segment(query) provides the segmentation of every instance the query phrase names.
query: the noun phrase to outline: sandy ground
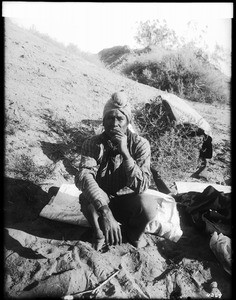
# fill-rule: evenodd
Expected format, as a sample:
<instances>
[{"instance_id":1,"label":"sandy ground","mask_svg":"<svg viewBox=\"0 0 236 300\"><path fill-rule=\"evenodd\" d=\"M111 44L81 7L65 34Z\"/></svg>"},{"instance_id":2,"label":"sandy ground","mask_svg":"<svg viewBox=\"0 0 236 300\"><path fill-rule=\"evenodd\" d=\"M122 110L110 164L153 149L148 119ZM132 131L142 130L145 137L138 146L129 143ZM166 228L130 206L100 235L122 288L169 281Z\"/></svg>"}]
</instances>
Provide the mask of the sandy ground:
<instances>
[{"instance_id":1,"label":"sandy ground","mask_svg":"<svg viewBox=\"0 0 236 300\"><path fill-rule=\"evenodd\" d=\"M91 230L77 226L53 221L39 217L39 213L50 200L47 192L50 186L59 186L63 183L73 183L73 171L66 164L66 160L60 158L60 150L66 148L65 139L69 138L70 132L62 131L65 120L74 129L88 129L101 119L103 105L114 91L125 89L133 105L139 102L145 102L153 97L165 93L155 89L132 81L69 53L6 21L5 32L5 106L6 110L5 195L4 209L5 213L4 245L5 265L4 273L5 281L5 295L13 298L59 297L83 291L95 287L117 271L117 274L98 290L96 298L148 298L165 299L182 297L205 298L205 291L210 291L209 284L215 280L224 298L231 298L231 278L223 269L209 247L209 235L199 232L180 214L181 226L184 233L180 240L176 243L154 235L146 235L148 246L143 249L136 249L124 240L122 245L112 247L100 254L91 248ZM214 156L209 162L202 181L225 184L225 180L230 180L230 107L216 107L199 103L192 104L211 124L214 138ZM17 172L16 166L21 164L24 155L29 156L37 167L37 174L41 174L49 163L55 166L52 174L45 176L38 184L22 179L25 174ZM28 160L25 167L26 172L32 169Z\"/></svg>"}]
</instances>

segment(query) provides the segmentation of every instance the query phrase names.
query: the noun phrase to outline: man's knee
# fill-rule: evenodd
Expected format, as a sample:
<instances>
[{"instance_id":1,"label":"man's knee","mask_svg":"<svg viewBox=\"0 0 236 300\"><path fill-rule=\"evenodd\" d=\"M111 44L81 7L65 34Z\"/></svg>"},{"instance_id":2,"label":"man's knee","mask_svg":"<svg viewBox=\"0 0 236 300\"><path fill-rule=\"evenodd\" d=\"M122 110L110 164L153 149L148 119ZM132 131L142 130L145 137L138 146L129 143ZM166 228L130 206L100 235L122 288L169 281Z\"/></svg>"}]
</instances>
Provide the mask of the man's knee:
<instances>
[{"instance_id":1,"label":"man's knee","mask_svg":"<svg viewBox=\"0 0 236 300\"><path fill-rule=\"evenodd\" d=\"M139 206L139 209L138 209L140 212L147 220L148 221L152 220L156 215L157 210L158 208L158 204L156 200L156 196L145 194L147 193L142 193L138 195L137 194L134 200L135 200L135 205Z\"/></svg>"}]
</instances>

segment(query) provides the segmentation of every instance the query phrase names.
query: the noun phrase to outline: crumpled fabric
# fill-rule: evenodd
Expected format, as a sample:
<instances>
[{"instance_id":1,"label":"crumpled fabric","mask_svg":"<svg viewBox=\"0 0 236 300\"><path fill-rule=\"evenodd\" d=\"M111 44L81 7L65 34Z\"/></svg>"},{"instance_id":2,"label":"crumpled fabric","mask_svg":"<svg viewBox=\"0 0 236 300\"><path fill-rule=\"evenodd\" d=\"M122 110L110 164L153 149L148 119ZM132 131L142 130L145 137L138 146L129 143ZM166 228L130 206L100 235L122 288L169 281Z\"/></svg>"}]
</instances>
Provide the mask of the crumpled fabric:
<instances>
[{"instance_id":1,"label":"crumpled fabric","mask_svg":"<svg viewBox=\"0 0 236 300\"><path fill-rule=\"evenodd\" d=\"M172 196L150 189L149 189L144 193L155 195L157 196L157 201L159 205L159 208L155 217L155 218L148 223L145 229L145 232L152 233L170 240L176 242L180 239L183 233L180 226L180 222L179 213L177 209L177 205L174 198Z\"/></svg>"},{"instance_id":2,"label":"crumpled fabric","mask_svg":"<svg viewBox=\"0 0 236 300\"><path fill-rule=\"evenodd\" d=\"M210 242L210 247L216 257L222 265L224 269L227 273L231 274L231 267L232 263L231 252L231 239L221 233L219 234L216 232L214 232L211 237Z\"/></svg>"},{"instance_id":3,"label":"crumpled fabric","mask_svg":"<svg viewBox=\"0 0 236 300\"><path fill-rule=\"evenodd\" d=\"M222 233L228 236L232 235L231 234L231 193L223 193L216 190L213 186L210 185L204 189L203 192L190 192L182 194L177 195L175 198L180 208L184 208L184 213L189 216L193 224L199 229L208 233L212 233L215 231Z\"/></svg>"}]
</instances>

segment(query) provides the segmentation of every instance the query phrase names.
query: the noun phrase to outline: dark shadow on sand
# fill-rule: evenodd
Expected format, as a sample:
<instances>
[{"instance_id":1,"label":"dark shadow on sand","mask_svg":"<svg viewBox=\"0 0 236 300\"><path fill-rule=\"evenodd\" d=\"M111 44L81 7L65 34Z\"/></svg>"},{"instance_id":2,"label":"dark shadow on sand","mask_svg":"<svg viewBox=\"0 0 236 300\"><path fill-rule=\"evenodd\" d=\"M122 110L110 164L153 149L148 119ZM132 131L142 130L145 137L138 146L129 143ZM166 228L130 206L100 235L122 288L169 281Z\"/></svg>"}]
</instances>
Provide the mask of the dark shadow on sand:
<instances>
[{"instance_id":1,"label":"dark shadow on sand","mask_svg":"<svg viewBox=\"0 0 236 300\"><path fill-rule=\"evenodd\" d=\"M50 201L51 195L41 189L41 187L29 181L6 177L4 180L4 226L6 229L10 228L20 230L37 237L60 240L87 240L91 234L91 229L76 225L50 220L39 216L40 213L44 206ZM6 235L6 242L15 248L16 245Z\"/></svg>"}]
</instances>

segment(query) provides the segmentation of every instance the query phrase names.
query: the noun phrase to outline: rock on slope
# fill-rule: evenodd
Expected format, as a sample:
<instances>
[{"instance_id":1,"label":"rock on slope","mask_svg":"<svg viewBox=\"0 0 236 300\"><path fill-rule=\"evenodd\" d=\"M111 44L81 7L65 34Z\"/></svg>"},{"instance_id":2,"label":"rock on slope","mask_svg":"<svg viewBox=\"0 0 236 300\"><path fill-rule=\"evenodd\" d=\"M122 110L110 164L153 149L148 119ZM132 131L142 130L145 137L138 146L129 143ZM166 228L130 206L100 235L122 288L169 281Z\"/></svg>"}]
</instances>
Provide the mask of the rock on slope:
<instances>
[{"instance_id":1,"label":"rock on slope","mask_svg":"<svg viewBox=\"0 0 236 300\"><path fill-rule=\"evenodd\" d=\"M148 247L137 250L125 241L121 246L112 247L103 253L98 253L91 248L91 231L81 227L48 220L38 217L40 210L49 202L49 195L38 185L19 178L6 178L4 198L5 226L4 244L5 268L5 295L12 297L60 297L94 287L119 269L118 274L99 290L97 297L130 298L168 298L172 296L199 297L203 295L200 288L215 280L224 296L228 297L230 293L230 284L229 280L209 248L209 238L203 235L190 226L184 225L184 235L177 244L155 236L147 235ZM11 168L17 163L21 163L22 155L31 156L41 167L41 171L45 170L43 163L50 160L42 150L42 142L54 144L62 142L60 134L51 129L49 120L61 120L58 124L59 130L65 120L76 127L80 121L88 119L96 120L100 118L103 105L113 91L125 89L133 103L145 101L162 92L150 87L139 84L101 68L77 56L72 55L33 34L14 25L6 20L5 29L5 82L6 132L6 175L17 177ZM52 184L57 185L62 171L62 165L58 165L58 173ZM61 181L66 182L65 178L61 175ZM25 167L29 167L26 160Z\"/></svg>"}]
</instances>

